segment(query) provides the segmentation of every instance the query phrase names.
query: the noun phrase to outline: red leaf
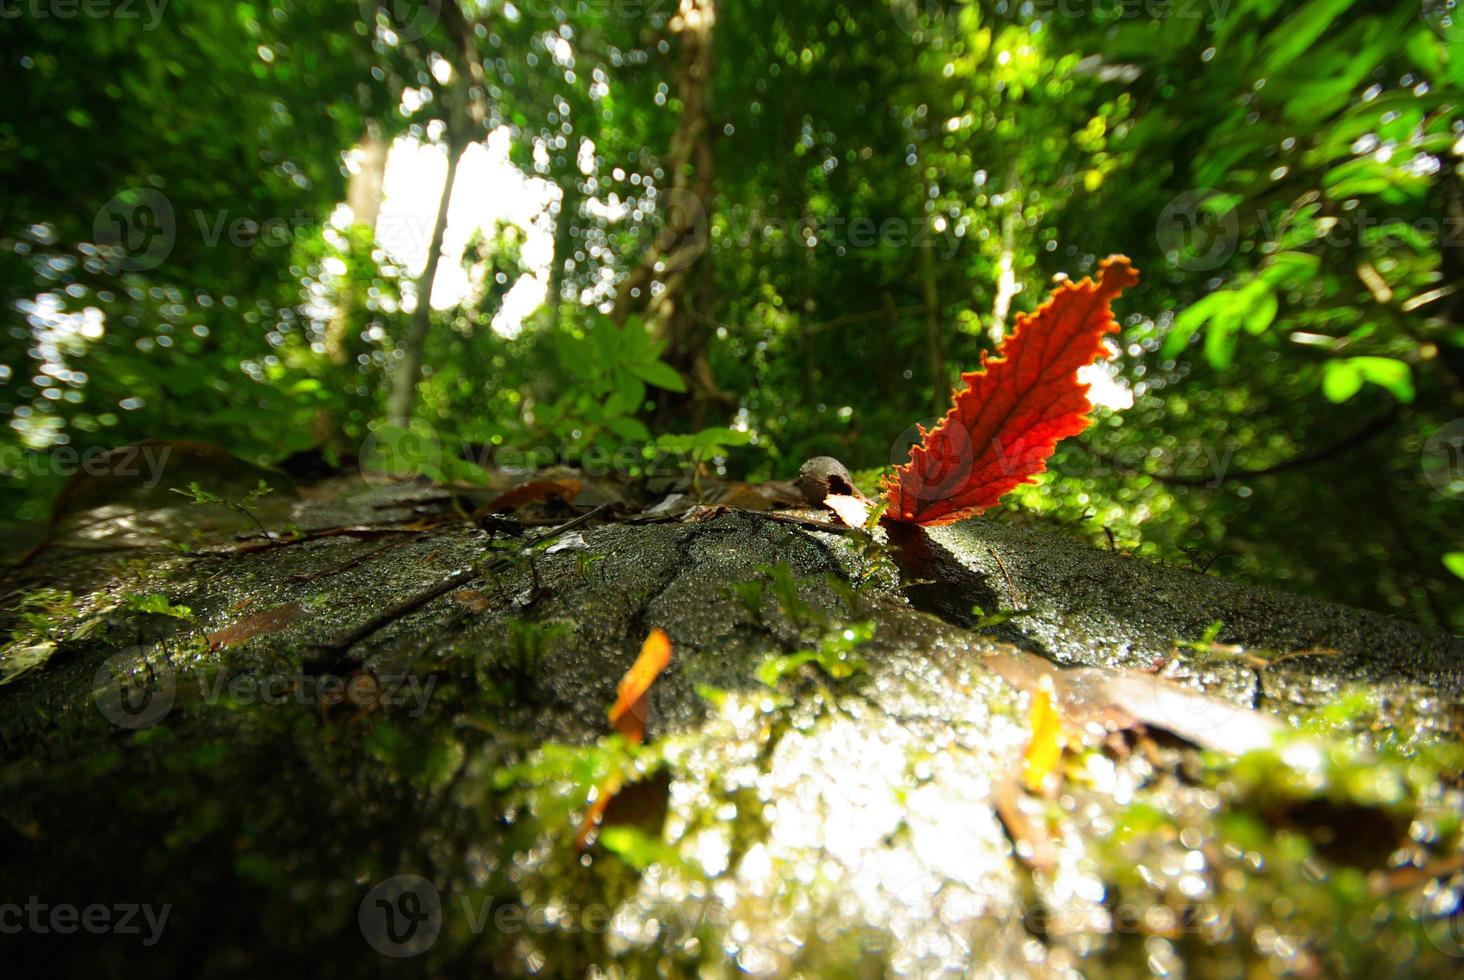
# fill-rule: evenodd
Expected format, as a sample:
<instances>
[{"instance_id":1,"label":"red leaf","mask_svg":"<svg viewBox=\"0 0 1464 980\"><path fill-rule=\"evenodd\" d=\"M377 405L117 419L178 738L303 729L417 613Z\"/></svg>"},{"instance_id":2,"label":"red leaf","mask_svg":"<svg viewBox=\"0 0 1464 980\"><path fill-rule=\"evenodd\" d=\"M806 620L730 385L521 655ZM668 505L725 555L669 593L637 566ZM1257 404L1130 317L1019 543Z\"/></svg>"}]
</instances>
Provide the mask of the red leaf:
<instances>
[{"instance_id":1,"label":"red leaf","mask_svg":"<svg viewBox=\"0 0 1464 980\"><path fill-rule=\"evenodd\" d=\"M1017 316L1015 329L991 361L983 352L981 369L961 375L966 387L955 394L953 407L932 431L921 427L922 443L912 448L909 461L883 481L891 519L930 526L953 523L991 508L1008 491L1042 473L1059 440L1083 431L1089 423L1088 386L1078 381L1075 373L1104 353L1103 337L1118 330L1109 302L1139 279L1127 256L1112 256L1101 264L1098 281L1064 282L1034 314Z\"/></svg>"}]
</instances>

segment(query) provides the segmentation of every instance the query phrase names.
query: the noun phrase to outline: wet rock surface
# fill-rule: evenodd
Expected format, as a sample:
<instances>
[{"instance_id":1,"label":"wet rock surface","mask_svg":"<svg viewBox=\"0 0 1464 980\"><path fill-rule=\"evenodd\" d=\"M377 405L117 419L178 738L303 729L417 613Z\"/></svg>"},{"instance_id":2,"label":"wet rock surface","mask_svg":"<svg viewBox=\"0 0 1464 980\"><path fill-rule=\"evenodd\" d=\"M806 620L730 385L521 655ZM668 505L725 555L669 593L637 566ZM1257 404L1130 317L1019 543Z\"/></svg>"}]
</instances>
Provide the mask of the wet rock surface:
<instances>
[{"instance_id":1,"label":"wet rock surface","mask_svg":"<svg viewBox=\"0 0 1464 980\"><path fill-rule=\"evenodd\" d=\"M61 547L8 579L11 669L0 695L0 901L170 905L159 937L25 932L18 941L70 967L202 976L313 966L322 974L358 976L406 966L430 975L476 970L516 975L883 975L1245 975L1256 971L1389 976L1454 965L1458 956L1460 643L1393 620L1093 551L1041 533L976 520L930 533L925 544L825 531L782 515L716 510L665 523L593 521L566 533L493 534L458 520L405 526L431 509L436 490L396 486L310 492L281 510L302 531L393 522L393 531L283 543L218 535L178 548L76 554ZM676 653L651 691L646 745L611 738L606 709L651 627L667 630ZM1040 691L1050 691L1063 722L1061 763L1029 785L1023 765ZM590 801L618 785L594 844L574 843Z\"/></svg>"}]
</instances>

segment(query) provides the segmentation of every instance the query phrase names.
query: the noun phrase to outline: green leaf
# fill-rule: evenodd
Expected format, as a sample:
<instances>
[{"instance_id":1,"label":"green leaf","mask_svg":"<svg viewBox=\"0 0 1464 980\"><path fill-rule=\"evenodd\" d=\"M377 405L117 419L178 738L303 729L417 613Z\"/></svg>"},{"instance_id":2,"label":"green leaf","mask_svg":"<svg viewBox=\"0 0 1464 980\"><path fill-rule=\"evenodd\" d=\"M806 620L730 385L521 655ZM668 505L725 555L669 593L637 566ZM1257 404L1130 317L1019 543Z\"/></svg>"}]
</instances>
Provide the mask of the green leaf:
<instances>
[{"instance_id":1,"label":"green leaf","mask_svg":"<svg viewBox=\"0 0 1464 980\"><path fill-rule=\"evenodd\" d=\"M618 373L614 379L614 390L605 405L606 410L613 415L632 415L639 411L645 400L646 392L644 383L631 373Z\"/></svg>"},{"instance_id":2,"label":"green leaf","mask_svg":"<svg viewBox=\"0 0 1464 980\"><path fill-rule=\"evenodd\" d=\"M680 393L687 390L684 380L671 366L662 362L657 361L645 364L632 364L629 369L642 380L659 388Z\"/></svg>"},{"instance_id":3,"label":"green leaf","mask_svg":"<svg viewBox=\"0 0 1464 980\"><path fill-rule=\"evenodd\" d=\"M11 683L26 673L45 664L57 648L57 643L50 641L45 641L37 644L26 646L12 646L0 653L0 686Z\"/></svg>"},{"instance_id":4,"label":"green leaf","mask_svg":"<svg viewBox=\"0 0 1464 980\"><path fill-rule=\"evenodd\" d=\"M122 607L129 612L153 615L160 615L185 620L192 618L192 610L189 606L173 605L165 595L158 593L143 595L133 593L124 597Z\"/></svg>"},{"instance_id":5,"label":"green leaf","mask_svg":"<svg viewBox=\"0 0 1464 980\"><path fill-rule=\"evenodd\" d=\"M1393 358L1362 356L1349 358L1348 362L1356 369L1363 380L1384 388L1405 404L1413 402L1415 395L1411 367L1404 362Z\"/></svg>"},{"instance_id":6,"label":"green leaf","mask_svg":"<svg viewBox=\"0 0 1464 980\"><path fill-rule=\"evenodd\" d=\"M1232 308L1211 319L1205 338L1204 353L1207 361L1217 370L1225 370L1230 367L1237 345L1237 331L1240 320L1238 313Z\"/></svg>"},{"instance_id":7,"label":"green leaf","mask_svg":"<svg viewBox=\"0 0 1464 980\"><path fill-rule=\"evenodd\" d=\"M1170 359L1177 357L1188 344L1192 336L1225 302L1223 292L1215 292L1202 298L1176 316L1161 351L1161 356Z\"/></svg>"},{"instance_id":8,"label":"green leaf","mask_svg":"<svg viewBox=\"0 0 1464 980\"><path fill-rule=\"evenodd\" d=\"M633 868L641 872L657 864L673 868L685 867L685 863L677 849L635 827L623 825L605 827L599 835L598 842L605 850L615 854Z\"/></svg>"},{"instance_id":9,"label":"green leaf","mask_svg":"<svg viewBox=\"0 0 1464 980\"><path fill-rule=\"evenodd\" d=\"M1274 288L1282 288L1299 286L1316 276L1320 270L1321 261L1318 256L1310 253L1295 251L1287 251L1276 254L1260 273L1262 279Z\"/></svg>"},{"instance_id":10,"label":"green leaf","mask_svg":"<svg viewBox=\"0 0 1464 980\"><path fill-rule=\"evenodd\" d=\"M1442 559L1443 563L1447 569L1459 578L1464 579L1464 552L1451 552L1443 555Z\"/></svg>"},{"instance_id":11,"label":"green leaf","mask_svg":"<svg viewBox=\"0 0 1464 980\"><path fill-rule=\"evenodd\" d=\"M1309 50L1338 16L1352 5L1353 0L1313 0L1276 28L1270 35L1274 40L1268 47L1265 65L1265 74L1272 74L1285 69L1300 56Z\"/></svg>"},{"instance_id":12,"label":"green leaf","mask_svg":"<svg viewBox=\"0 0 1464 980\"><path fill-rule=\"evenodd\" d=\"M693 443L697 448L714 449L746 445L751 441L751 433L724 427L711 427L698 431L693 438Z\"/></svg>"},{"instance_id":13,"label":"green leaf","mask_svg":"<svg viewBox=\"0 0 1464 980\"><path fill-rule=\"evenodd\" d=\"M591 340L603 365L615 365L621 363L623 359L622 352L624 348L622 333L607 317L596 320L591 330Z\"/></svg>"},{"instance_id":14,"label":"green leaf","mask_svg":"<svg viewBox=\"0 0 1464 980\"><path fill-rule=\"evenodd\" d=\"M1253 335L1264 333L1275 319L1279 306L1277 296L1259 280L1251 284L1246 291L1253 295L1253 299L1243 318L1244 327L1247 332Z\"/></svg>"},{"instance_id":15,"label":"green leaf","mask_svg":"<svg viewBox=\"0 0 1464 980\"><path fill-rule=\"evenodd\" d=\"M1325 365L1322 388L1324 396L1333 403L1341 403L1350 399L1361 389L1363 382L1361 372L1347 360L1329 362Z\"/></svg>"},{"instance_id":16,"label":"green leaf","mask_svg":"<svg viewBox=\"0 0 1464 980\"><path fill-rule=\"evenodd\" d=\"M649 430L637 419L627 416L620 416L605 420L605 428L618 437L627 442L641 442L648 441L651 437Z\"/></svg>"}]
</instances>

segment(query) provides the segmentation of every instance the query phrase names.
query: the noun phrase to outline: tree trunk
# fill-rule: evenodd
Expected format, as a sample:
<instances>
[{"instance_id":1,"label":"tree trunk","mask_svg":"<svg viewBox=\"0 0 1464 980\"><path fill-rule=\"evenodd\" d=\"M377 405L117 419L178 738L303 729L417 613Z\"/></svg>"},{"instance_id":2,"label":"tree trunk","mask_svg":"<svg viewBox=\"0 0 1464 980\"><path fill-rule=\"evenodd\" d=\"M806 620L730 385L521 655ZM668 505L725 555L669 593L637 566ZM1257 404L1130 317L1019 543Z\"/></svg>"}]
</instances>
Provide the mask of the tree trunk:
<instances>
[{"instance_id":1,"label":"tree trunk","mask_svg":"<svg viewBox=\"0 0 1464 980\"><path fill-rule=\"evenodd\" d=\"M415 409L417 387L421 377L426 341L430 326L432 293L442 251L454 181L462 151L449 140L446 147L448 164L423 274L417 280L417 305L410 317L407 329L398 346L400 355L394 371L386 418L394 425L404 427L410 423Z\"/></svg>"},{"instance_id":2,"label":"tree trunk","mask_svg":"<svg viewBox=\"0 0 1464 980\"><path fill-rule=\"evenodd\" d=\"M358 147L358 167L348 181L347 204L352 211L352 223L374 231L384 194L384 179L389 149L381 134L379 125L374 120L368 122L365 133ZM337 297L337 309L326 330L325 344L327 354L336 366L346 366L354 358L349 333L353 313L359 300L358 293L348 285Z\"/></svg>"},{"instance_id":3,"label":"tree trunk","mask_svg":"<svg viewBox=\"0 0 1464 980\"><path fill-rule=\"evenodd\" d=\"M471 143L482 137L487 116L485 79L481 60L477 53L473 24L466 16L457 0L430 0L444 29L453 42L447 53L453 67L453 77L443 94L448 107L444 121L448 167L424 271L418 282L418 302L399 347L401 354L394 373L387 408L387 419L395 426L409 425L415 411L417 388L421 377L427 336L430 328L432 291L441 256L454 180L461 155Z\"/></svg>"},{"instance_id":4,"label":"tree trunk","mask_svg":"<svg viewBox=\"0 0 1464 980\"><path fill-rule=\"evenodd\" d=\"M680 64L675 87L682 111L663 165L672 182L657 203L664 223L655 239L618 287L611 316L622 324L634 313L643 313L659 338L667 342L666 360L687 380L689 395L662 394L661 415L680 414L689 400L694 420L704 418L711 403L735 407L736 399L717 388L707 355L715 295L710 249L710 218L715 195L715 158L711 117L716 0L682 0L680 11L670 24L680 43ZM659 280L665 288L652 298L652 283Z\"/></svg>"},{"instance_id":5,"label":"tree trunk","mask_svg":"<svg viewBox=\"0 0 1464 980\"><path fill-rule=\"evenodd\" d=\"M946 370L940 318L941 312L935 261L930 247L920 248L926 327L926 342L929 361L932 387L932 414L937 417L943 416L947 410L950 396L948 375Z\"/></svg>"},{"instance_id":6,"label":"tree trunk","mask_svg":"<svg viewBox=\"0 0 1464 980\"><path fill-rule=\"evenodd\" d=\"M1016 168L1014 162L1009 170L1006 188L1007 201L1003 210L1001 236L1001 254L998 261L996 288L993 304L993 312L989 335L993 345L999 346L1005 338L1011 303L1017 292L1017 286L1014 268L1016 226L1021 213L1020 190L1016 182Z\"/></svg>"}]
</instances>

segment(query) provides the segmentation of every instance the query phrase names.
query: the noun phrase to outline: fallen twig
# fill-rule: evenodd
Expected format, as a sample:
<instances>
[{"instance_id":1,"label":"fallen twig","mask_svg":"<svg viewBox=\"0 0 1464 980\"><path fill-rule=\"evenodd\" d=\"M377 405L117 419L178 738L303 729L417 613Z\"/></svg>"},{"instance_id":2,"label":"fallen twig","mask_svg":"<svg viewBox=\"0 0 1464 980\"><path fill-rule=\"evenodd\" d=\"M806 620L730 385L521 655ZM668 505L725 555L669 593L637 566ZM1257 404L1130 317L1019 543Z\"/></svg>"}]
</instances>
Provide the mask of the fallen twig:
<instances>
[{"instance_id":1,"label":"fallen twig","mask_svg":"<svg viewBox=\"0 0 1464 980\"><path fill-rule=\"evenodd\" d=\"M292 581L300 583L307 583L316 581L336 575L359 565L381 554L402 544L415 540L415 535L404 537L396 538L376 548L364 553L353 557L344 562L321 571L312 573L296 573L290 577Z\"/></svg>"},{"instance_id":2,"label":"fallen twig","mask_svg":"<svg viewBox=\"0 0 1464 980\"><path fill-rule=\"evenodd\" d=\"M317 650L336 658L393 622L413 612L434 599L468 583L508 568L511 563L506 559L499 559L486 565L464 569L405 599L394 604L355 628L333 643L319 645ZM602 505L559 526L538 538L522 550L527 551L562 535L601 515L609 509L609 505Z\"/></svg>"}]
</instances>

